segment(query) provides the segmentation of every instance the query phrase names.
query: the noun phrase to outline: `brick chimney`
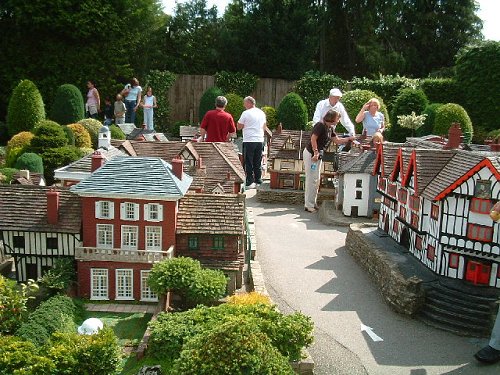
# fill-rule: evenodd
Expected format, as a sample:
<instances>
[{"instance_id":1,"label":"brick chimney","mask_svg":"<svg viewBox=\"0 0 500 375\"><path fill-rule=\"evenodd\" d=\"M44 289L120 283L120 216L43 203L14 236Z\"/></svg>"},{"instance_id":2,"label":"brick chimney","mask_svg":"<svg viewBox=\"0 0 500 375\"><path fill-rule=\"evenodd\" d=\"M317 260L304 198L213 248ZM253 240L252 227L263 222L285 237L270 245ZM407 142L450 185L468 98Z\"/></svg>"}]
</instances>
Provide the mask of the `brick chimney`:
<instances>
[{"instance_id":1,"label":"brick chimney","mask_svg":"<svg viewBox=\"0 0 500 375\"><path fill-rule=\"evenodd\" d=\"M283 129L283 126L281 122L280 122L277 127L276 129L276 133L279 134L281 134Z\"/></svg>"},{"instance_id":2,"label":"brick chimney","mask_svg":"<svg viewBox=\"0 0 500 375\"><path fill-rule=\"evenodd\" d=\"M50 189L52 190L47 191L46 195L47 201L47 222L50 224L54 225L58 223L59 201L60 192L55 191L55 189Z\"/></svg>"},{"instance_id":3,"label":"brick chimney","mask_svg":"<svg viewBox=\"0 0 500 375\"><path fill-rule=\"evenodd\" d=\"M463 139L461 128L459 123L452 123L452 124L449 130L448 137L448 143L442 148L447 149L458 149Z\"/></svg>"},{"instance_id":4,"label":"brick chimney","mask_svg":"<svg viewBox=\"0 0 500 375\"><path fill-rule=\"evenodd\" d=\"M201 155L196 162L196 166L198 170L199 169L203 168L203 161Z\"/></svg>"},{"instance_id":5,"label":"brick chimney","mask_svg":"<svg viewBox=\"0 0 500 375\"><path fill-rule=\"evenodd\" d=\"M92 155L91 164L91 172L93 172L103 166L104 162L104 158L100 152L99 151L95 151Z\"/></svg>"},{"instance_id":6,"label":"brick chimney","mask_svg":"<svg viewBox=\"0 0 500 375\"><path fill-rule=\"evenodd\" d=\"M183 170L184 163L182 159L178 158L174 158L172 161L171 166L172 164L172 171L175 176L180 180L182 180Z\"/></svg>"}]
</instances>

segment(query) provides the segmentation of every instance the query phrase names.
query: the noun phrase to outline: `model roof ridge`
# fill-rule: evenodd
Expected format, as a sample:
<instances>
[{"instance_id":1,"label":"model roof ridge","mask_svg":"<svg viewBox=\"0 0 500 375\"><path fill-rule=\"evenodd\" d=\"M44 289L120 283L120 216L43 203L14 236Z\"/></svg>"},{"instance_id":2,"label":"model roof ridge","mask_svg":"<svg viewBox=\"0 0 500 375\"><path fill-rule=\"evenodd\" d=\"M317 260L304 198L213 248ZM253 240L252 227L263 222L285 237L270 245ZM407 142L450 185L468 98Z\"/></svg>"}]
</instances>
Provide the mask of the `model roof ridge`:
<instances>
[{"instance_id":1,"label":"model roof ridge","mask_svg":"<svg viewBox=\"0 0 500 375\"><path fill-rule=\"evenodd\" d=\"M226 154L222 151L217 143L212 143L213 146L219 153L230 167L234 172L239 177L243 180L245 180L245 175L243 174L239 170L235 168L235 166L232 161L230 161Z\"/></svg>"}]
</instances>

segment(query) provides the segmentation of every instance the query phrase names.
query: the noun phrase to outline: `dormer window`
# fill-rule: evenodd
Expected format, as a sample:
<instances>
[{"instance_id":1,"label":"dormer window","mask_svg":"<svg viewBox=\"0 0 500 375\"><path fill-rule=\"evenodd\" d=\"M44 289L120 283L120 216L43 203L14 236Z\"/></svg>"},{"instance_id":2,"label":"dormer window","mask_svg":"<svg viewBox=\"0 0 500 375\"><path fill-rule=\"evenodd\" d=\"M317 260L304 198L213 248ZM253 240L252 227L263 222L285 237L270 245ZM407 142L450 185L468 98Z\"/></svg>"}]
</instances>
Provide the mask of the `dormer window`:
<instances>
[{"instance_id":1,"label":"dormer window","mask_svg":"<svg viewBox=\"0 0 500 375\"><path fill-rule=\"evenodd\" d=\"M191 166L189 167L195 166L195 159L191 153L186 149L184 149L180 155L184 162L184 165Z\"/></svg>"}]
</instances>

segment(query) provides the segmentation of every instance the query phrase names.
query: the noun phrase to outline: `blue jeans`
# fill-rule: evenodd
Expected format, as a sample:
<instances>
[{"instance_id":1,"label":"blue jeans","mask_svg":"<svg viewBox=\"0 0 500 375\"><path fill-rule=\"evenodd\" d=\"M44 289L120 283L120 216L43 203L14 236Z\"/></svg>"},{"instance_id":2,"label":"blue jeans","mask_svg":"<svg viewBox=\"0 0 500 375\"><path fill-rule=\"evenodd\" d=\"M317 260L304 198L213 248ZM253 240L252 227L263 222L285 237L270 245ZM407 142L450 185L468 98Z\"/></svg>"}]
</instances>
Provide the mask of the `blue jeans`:
<instances>
[{"instance_id":1,"label":"blue jeans","mask_svg":"<svg viewBox=\"0 0 500 375\"><path fill-rule=\"evenodd\" d=\"M144 124L146 125L146 129L149 130L154 130L153 119L153 108L145 108L143 109L144 117Z\"/></svg>"},{"instance_id":2,"label":"blue jeans","mask_svg":"<svg viewBox=\"0 0 500 375\"><path fill-rule=\"evenodd\" d=\"M246 186L253 184L251 183L255 183L262 184L261 176L262 172L261 167L263 146L263 142L243 142L243 151L245 167L246 177Z\"/></svg>"},{"instance_id":3,"label":"blue jeans","mask_svg":"<svg viewBox=\"0 0 500 375\"><path fill-rule=\"evenodd\" d=\"M137 101L135 100L124 100L126 108L125 121L127 123L135 123L135 117L136 115L135 108L137 104Z\"/></svg>"}]
</instances>

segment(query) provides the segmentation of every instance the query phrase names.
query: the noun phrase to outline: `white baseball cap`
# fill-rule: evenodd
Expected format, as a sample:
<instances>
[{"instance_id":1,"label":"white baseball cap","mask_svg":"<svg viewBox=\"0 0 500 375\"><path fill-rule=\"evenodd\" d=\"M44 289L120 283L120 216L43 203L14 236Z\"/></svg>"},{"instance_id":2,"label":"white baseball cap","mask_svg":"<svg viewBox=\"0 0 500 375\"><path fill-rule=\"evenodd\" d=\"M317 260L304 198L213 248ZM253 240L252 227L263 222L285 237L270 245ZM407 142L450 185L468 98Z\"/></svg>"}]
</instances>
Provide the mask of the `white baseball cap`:
<instances>
[{"instance_id":1,"label":"white baseball cap","mask_svg":"<svg viewBox=\"0 0 500 375\"><path fill-rule=\"evenodd\" d=\"M331 96L342 97L342 92L337 88L333 88L332 90L331 88L329 95Z\"/></svg>"}]
</instances>

